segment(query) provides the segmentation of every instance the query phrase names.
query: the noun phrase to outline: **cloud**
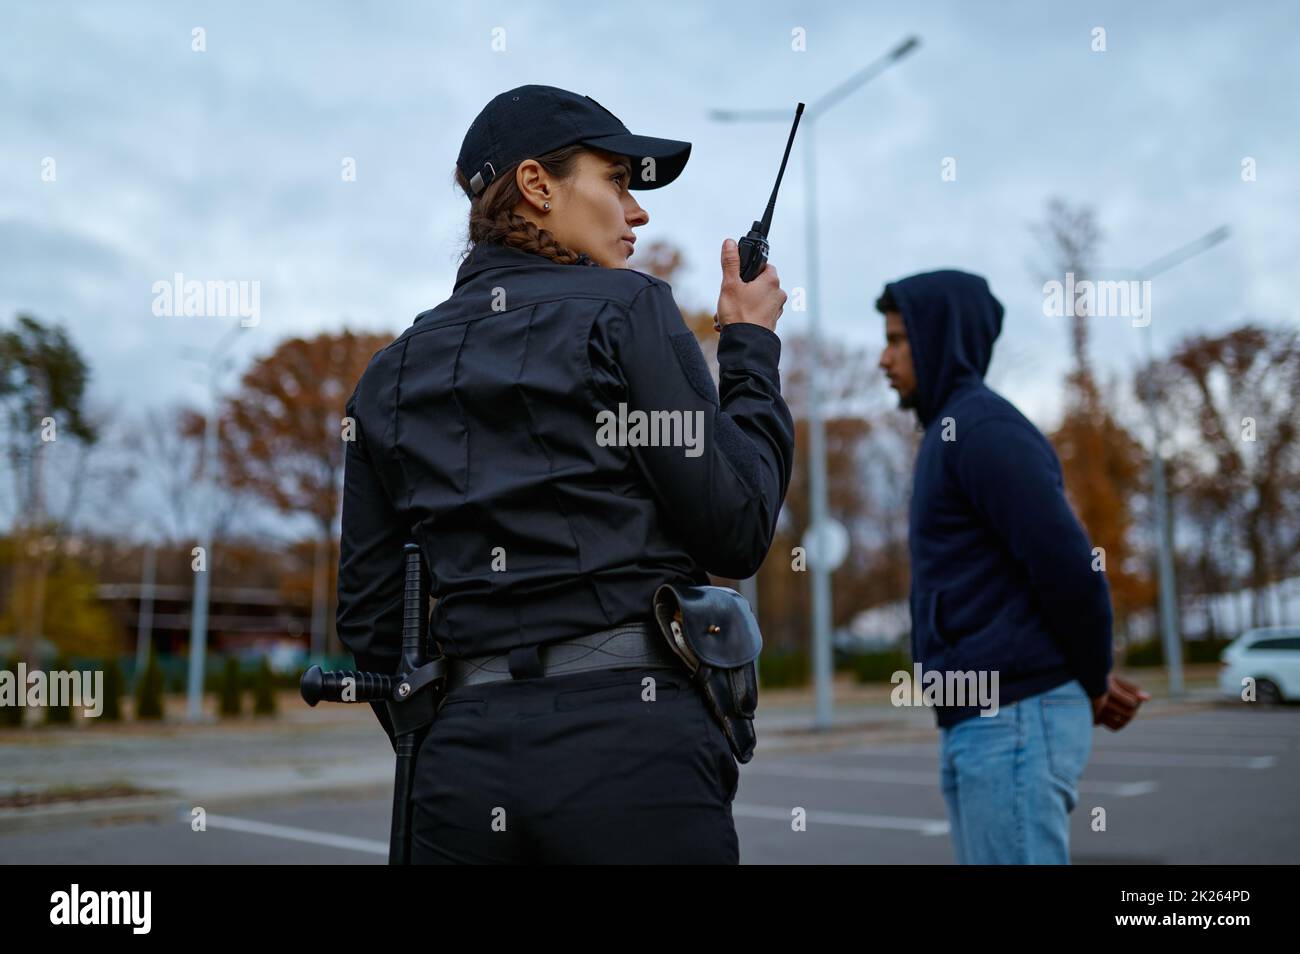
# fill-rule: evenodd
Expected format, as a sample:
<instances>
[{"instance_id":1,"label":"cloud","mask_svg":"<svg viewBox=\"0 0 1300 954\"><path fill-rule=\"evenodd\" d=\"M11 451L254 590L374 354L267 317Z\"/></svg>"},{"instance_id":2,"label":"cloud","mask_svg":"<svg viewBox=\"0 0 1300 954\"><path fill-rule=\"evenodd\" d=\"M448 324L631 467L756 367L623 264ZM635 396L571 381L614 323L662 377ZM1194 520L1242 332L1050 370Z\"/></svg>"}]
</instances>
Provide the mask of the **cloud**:
<instances>
[{"instance_id":1,"label":"cloud","mask_svg":"<svg viewBox=\"0 0 1300 954\"><path fill-rule=\"evenodd\" d=\"M712 307L722 237L742 235L765 204L788 129L786 123L720 124L707 118L711 108L811 104L910 33L923 38L917 52L849 96L816 123L821 302L825 337L875 345L880 331L871 303L883 282L947 264L986 274L1009 308L998 381L1035 417L1051 417L1069 359L1067 330L1041 317L1041 279L1025 266L1037 247L1028 229L1052 194L1098 207L1110 264L1138 264L1227 221L1233 241L1169 278L1153 332L1160 347L1191 331L1229 327L1250 310L1296 321L1289 281L1300 245L1294 213L1300 193L1299 133L1293 121L1295 11L1288 5L1252 10L1111 2L1062 11L1026 1L992 7L949 2L915 10L760 2L745 19L723 22L685 0L659 5L653 17L634 7L591 8L578 17L552 8L317 4L311 10L245 3L14 6L0 35L0 96L7 120L0 156L1 307L64 317L93 358L100 398L138 403L202 400L186 351L216 340L212 325L153 319L148 310L150 284L177 271L199 278L260 280L266 317L244 356L269 351L277 338L341 325L397 330L450 293L468 203L448 183L464 129L492 95L524 82L550 83L593 95L636 131L694 142L688 171L671 187L644 194L651 220L642 237L680 245L692 269L674 285L683 307ZM772 259L787 286L806 285L804 152L796 142L774 223ZM1102 370L1128 368L1142 352L1132 332L1105 326L1093 338ZM1238 164L1246 154L1259 158L1259 181L1243 185ZM1090 30L1107 27L1108 52L1091 52ZM44 156L58 161L57 183L39 180ZM956 158L957 181L940 181L940 161ZM190 50L194 27L206 30L207 52ZM341 180L342 158L356 159L357 181ZM794 29L806 31L806 53L790 48ZM505 29L506 52L492 51L493 30ZM782 327L798 330L806 317L787 311Z\"/></svg>"}]
</instances>

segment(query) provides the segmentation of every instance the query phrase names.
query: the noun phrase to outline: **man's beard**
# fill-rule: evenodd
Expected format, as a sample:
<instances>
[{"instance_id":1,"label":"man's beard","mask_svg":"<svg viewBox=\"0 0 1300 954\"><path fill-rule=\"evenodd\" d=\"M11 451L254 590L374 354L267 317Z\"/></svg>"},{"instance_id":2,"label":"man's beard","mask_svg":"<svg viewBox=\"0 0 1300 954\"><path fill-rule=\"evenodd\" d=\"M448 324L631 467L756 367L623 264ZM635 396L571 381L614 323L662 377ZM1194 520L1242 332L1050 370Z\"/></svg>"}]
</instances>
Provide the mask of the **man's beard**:
<instances>
[{"instance_id":1,"label":"man's beard","mask_svg":"<svg viewBox=\"0 0 1300 954\"><path fill-rule=\"evenodd\" d=\"M905 395L900 394L898 407L900 410L913 409L917 408L918 404L918 389L915 388Z\"/></svg>"}]
</instances>

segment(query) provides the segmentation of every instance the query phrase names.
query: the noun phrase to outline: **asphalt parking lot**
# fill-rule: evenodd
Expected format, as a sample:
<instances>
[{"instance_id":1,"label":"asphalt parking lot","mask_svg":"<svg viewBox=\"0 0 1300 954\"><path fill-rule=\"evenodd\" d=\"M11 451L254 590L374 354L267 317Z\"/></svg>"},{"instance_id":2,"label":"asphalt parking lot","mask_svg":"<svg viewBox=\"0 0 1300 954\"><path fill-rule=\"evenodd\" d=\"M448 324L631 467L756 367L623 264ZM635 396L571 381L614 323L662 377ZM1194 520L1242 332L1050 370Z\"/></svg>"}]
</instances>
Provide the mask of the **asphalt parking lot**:
<instances>
[{"instance_id":1,"label":"asphalt parking lot","mask_svg":"<svg viewBox=\"0 0 1300 954\"><path fill-rule=\"evenodd\" d=\"M1300 860L1300 708L1262 709L1220 704L1178 709L1141 718L1119 734L1098 729L1072 821L1072 853L1075 864L1295 863ZM826 747L787 747L759 755L743 768L734 810L743 864L947 864L953 861L938 778L937 735L922 729L901 742L848 732ZM193 832L184 808L145 815L128 809L88 821L8 827L0 833L0 861L5 863L384 864L390 802L382 783L284 795L264 794L209 809L207 831ZM1088 817L1095 806L1106 808L1107 831L1091 831ZM807 830L792 831L791 812L797 807L807 810Z\"/></svg>"}]
</instances>

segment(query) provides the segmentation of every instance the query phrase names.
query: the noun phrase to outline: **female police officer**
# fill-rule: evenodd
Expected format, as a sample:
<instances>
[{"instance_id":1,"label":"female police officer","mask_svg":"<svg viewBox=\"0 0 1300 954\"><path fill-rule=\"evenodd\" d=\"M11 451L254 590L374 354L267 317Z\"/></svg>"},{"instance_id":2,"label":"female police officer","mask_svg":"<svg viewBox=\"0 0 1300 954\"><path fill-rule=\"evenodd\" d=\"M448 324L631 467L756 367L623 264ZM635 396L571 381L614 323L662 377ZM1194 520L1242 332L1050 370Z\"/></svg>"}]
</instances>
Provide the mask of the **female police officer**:
<instances>
[{"instance_id":1,"label":"female police officer","mask_svg":"<svg viewBox=\"0 0 1300 954\"><path fill-rule=\"evenodd\" d=\"M469 249L450 295L372 359L347 406L357 432L347 446L339 583L338 632L364 670L394 672L400 645L403 542L415 539L431 572L433 637L449 662L447 694L416 758L412 862L737 862L738 846L731 810L739 772L727 741L652 623L652 595L662 582L708 583L708 573L739 580L757 571L769 547L792 468L794 425L779 388L777 321L786 299L771 265L750 284L739 281L736 243L723 243L723 281L718 302L720 387L716 386L665 282L625 266L647 214L629 191L662 187L677 178L689 157L690 143L635 135L595 100L552 87L530 85L494 97L471 125L457 160L456 180L470 198Z\"/></svg>"}]
</instances>

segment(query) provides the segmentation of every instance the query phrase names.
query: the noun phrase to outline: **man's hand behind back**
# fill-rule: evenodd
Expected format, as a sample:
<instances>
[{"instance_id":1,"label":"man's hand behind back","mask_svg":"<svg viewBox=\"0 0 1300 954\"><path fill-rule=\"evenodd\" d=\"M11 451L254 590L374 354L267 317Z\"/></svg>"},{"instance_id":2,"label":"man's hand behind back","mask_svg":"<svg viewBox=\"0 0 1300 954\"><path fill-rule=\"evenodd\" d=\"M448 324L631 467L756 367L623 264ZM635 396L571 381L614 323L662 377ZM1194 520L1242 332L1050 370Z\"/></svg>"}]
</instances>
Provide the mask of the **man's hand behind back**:
<instances>
[{"instance_id":1,"label":"man's hand behind back","mask_svg":"<svg viewBox=\"0 0 1300 954\"><path fill-rule=\"evenodd\" d=\"M1113 731L1119 731L1135 716L1141 703L1148 700L1152 697L1137 685L1111 673L1108 678L1108 688L1106 693L1091 700L1094 716L1093 725L1105 725Z\"/></svg>"}]
</instances>

